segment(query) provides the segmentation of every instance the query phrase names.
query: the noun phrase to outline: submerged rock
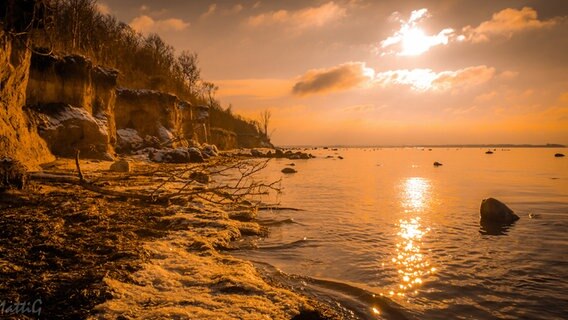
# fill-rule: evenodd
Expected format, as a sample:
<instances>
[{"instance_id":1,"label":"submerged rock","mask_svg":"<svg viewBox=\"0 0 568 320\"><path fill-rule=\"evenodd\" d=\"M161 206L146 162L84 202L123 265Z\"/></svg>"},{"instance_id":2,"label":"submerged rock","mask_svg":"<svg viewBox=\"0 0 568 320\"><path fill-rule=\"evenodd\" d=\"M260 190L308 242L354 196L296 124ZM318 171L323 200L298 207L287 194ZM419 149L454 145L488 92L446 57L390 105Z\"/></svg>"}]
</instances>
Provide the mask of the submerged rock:
<instances>
[{"instance_id":1,"label":"submerged rock","mask_svg":"<svg viewBox=\"0 0 568 320\"><path fill-rule=\"evenodd\" d=\"M509 207L500 201L496 199L492 198L488 198L481 201L480 214L481 222L484 223L505 224L509 224L517 220L519 220L519 216L514 213Z\"/></svg>"},{"instance_id":2,"label":"submerged rock","mask_svg":"<svg viewBox=\"0 0 568 320\"><path fill-rule=\"evenodd\" d=\"M494 152L490 150L489 150L484 153L486 154L493 154Z\"/></svg>"},{"instance_id":3,"label":"submerged rock","mask_svg":"<svg viewBox=\"0 0 568 320\"><path fill-rule=\"evenodd\" d=\"M564 157L565 155L561 153L557 153L553 156L558 157Z\"/></svg>"},{"instance_id":4,"label":"submerged rock","mask_svg":"<svg viewBox=\"0 0 568 320\"><path fill-rule=\"evenodd\" d=\"M126 160L123 159L121 160L116 161L110 165L110 171L119 172L130 172L131 170L130 162L129 162Z\"/></svg>"},{"instance_id":5,"label":"submerged rock","mask_svg":"<svg viewBox=\"0 0 568 320\"><path fill-rule=\"evenodd\" d=\"M282 169L281 172L286 174L290 174L297 173L297 170L296 170L292 168L287 167L287 168Z\"/></svg>"},{"instance_id":6,"label":"submerged rock","mask_svg":"<svg viewBox=\"0 0 568 320\"><path fill-rule=\"evenodd\" d=\"M433 163L433 166L438 167L438 166L442 166L443 164L439 162L437 162L437 161Z\"/></svg>"}]
</instances>

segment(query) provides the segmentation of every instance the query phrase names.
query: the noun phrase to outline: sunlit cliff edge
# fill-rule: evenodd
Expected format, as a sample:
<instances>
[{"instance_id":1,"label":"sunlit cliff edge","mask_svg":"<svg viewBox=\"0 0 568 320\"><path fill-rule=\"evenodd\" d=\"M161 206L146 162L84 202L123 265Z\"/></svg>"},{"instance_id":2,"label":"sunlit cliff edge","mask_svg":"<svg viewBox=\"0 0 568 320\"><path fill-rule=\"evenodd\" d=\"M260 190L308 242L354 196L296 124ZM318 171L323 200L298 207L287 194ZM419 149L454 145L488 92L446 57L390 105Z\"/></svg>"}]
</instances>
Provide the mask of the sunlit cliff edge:
<instances>
[{"instance_id":1,"label":"sunlit cliff edge","mask_svg":"<svg viewBox=\"0 0 568 320\"><path fill-rule=\"evenodd\" d=\"M68 49L64 44L66 40L60 35L62 27L56 26L48 30L45 25L53 13L41 6L43 1L16 2L8 1L1 9L4 19L0 24L0 88L1 98L0 155L18 160L31 168L53 160L54 156L73 157L77 149L83 158L111 160L122 154L139 153L148 148L165 149L185 148L203 144L212 144L221 149L232 149L240 147L273 147L266 135L260 132L256 123L232 114L229 110L224 110L213 97L210 89L207 94L187 93L188 89L179 89L180 83L171 84L167 81L157 81L150 75L147 81L134 81L131 72L120 70L120 65L111 62L111 67L96 64L94 60L103 61L94 52L92 57L79 48ZM52 48L38 46L53 43Z\"/></svg>"}]
</instances>

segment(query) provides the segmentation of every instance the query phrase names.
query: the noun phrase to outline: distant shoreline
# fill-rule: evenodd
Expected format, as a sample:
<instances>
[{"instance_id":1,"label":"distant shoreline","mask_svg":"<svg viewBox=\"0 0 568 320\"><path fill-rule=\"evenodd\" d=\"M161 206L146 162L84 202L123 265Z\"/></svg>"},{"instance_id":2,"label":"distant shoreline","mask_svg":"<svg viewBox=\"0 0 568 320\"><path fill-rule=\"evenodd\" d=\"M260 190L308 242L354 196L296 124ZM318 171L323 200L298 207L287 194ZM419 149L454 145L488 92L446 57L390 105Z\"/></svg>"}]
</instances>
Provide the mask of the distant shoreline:
<instances>
[{"instance_id":1,"label":"distant shoreline","mask_svg":"<svg viewBox=\"0 0 568 320\"><path fill-rule=\"evenodd\" d=\"M450 144L446 145L286 145L281 147L290 148L312 148L316 147L321 148L325 147L336 148L566 148L566 145L558 144L546 144L542 145L528 144L462 144L464 145L456 144Z\"/></svg>"}]
</instances>

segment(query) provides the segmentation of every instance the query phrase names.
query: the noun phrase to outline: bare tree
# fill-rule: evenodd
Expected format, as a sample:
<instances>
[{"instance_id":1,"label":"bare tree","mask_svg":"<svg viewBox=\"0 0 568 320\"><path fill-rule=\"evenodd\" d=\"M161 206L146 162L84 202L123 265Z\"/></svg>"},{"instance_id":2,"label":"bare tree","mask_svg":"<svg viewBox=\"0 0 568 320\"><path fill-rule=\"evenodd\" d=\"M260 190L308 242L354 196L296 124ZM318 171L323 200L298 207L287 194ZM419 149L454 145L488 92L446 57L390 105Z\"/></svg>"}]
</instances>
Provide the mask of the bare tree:
<instances>
[{"instance_id":1,"label":"bare tree","mask_svg":"<svg viewBox=\"0 0 568 320\"><path fill-rule=\"evenodd\" d=\"M207 99L209 102L209 107L213 107L215 103L215 94L219 88L218 86L211 82L203 81L201 86L202 88L203 100Z\"/></svg>"},{"instance_id":2,"label":"bare tree","mask_svg":"<svg viewBox=\"0 0 568 320\"><path fill-rule=\"evenodd\" d=\"M267 138L269 138L269 135L268 130L271 118L271 111L267 109L260 113L259 126L262 134Z\"/></svg>"},{"instance_id":3,"label":"bare tree","mask_svg":"<svg viewBox=\"0 0 568 320\"><path fill-rule=\"evenodd\" d=\"M198 57L197 53L193 53L188 51L183 51L178 58L178 62L181 69L182 75L191 95L195 95L197 92L197 85L201 77L200 73L200 69L198 66Z\"/></svg>"}]
</instances>

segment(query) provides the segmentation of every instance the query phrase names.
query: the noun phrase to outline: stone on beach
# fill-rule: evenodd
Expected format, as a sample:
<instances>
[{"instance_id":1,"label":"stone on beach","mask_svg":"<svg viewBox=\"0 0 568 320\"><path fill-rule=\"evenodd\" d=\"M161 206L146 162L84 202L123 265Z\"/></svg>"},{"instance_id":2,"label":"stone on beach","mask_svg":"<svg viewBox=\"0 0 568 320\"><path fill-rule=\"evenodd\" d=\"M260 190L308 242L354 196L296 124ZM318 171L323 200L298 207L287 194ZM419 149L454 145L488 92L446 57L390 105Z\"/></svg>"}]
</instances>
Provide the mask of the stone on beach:
<instances>
[{"instance_id":1,"label":"stone on beach","mask_svg":"<svg viewBox=\"0 0 568 320\"><path fill-rule=\"evenodd\" d=\"M123 159L121 160L116 161L110 165L110 171L119 172L130 172L131 170L130 162L129 162L126 160Z\"/></svg>"},{"instance_id":2,"label":"stone on beach","mask_svg":"<svg viewBox=\"0 0 568 320\"><path fill-rule=\"evenodd\" d=\"M443 164L437 161L433 163L433 166L438 167L438 166L442 166Z\"/></svg>"},{"instance_id":3,"label":"stone on beach","mask_svg":"<svg viewBox=\"0 0 568 320\"><path fill-rule=\"evenodd\" d=\"M564 157L565 155L561 153L557 153L553 156L558 157Z\"/></svg>"},{"instance_id":4,"label":"stone on beach","mask_svg":"<svg viewBox=\"0 0 568 320\"><path fill-rule=\"evenodd\" d=\"M514 213L509 207L500 201L496 199L492 198L487 198L482 201L480 209L480 217L482 222L489 223L507 224L519 220L519 216Z\"/></svg>"},{"instance_id":5,"label":"stone on beach","mask_svg":"<svg viewBox=\"0 0 568 320\"><path fill-rule=\"evenodd\" d=\"M14 187L18 189L22 189L25 187L27 178L27 171L25 167L18 161L8 157L0 158L0 192L4 189L9 189Z\"/></svg>"}]
</instances>

